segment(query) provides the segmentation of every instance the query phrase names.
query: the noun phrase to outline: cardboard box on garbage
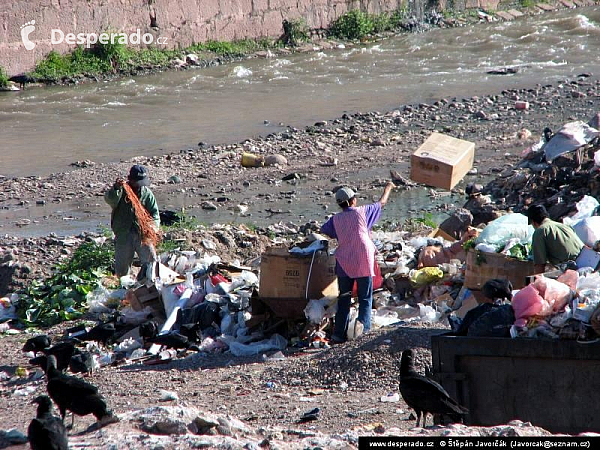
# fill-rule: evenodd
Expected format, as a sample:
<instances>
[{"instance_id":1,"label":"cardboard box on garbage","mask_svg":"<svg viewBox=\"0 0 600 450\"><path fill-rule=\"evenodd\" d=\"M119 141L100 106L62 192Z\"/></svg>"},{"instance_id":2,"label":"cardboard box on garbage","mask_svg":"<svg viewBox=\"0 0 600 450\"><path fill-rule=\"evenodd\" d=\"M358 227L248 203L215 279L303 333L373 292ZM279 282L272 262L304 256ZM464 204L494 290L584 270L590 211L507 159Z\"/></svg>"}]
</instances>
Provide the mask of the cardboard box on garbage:
<instances>
[{"instance_id":1,"label":"cardboard box on garbage","mask_svg":"<svg viewBox=\"0 0 600 450\"><path fill-rule=\"evenodd\" d=\"M261 257L260 272L260 298L280 298L317 299L327 296L338 296L337 278L335 272L335 257L320 251L316 254L313 261L312 255L301 256L291 255L285 247L269 247Z\"/></svg>"},{"instance_id":2,"label":"cardboard box on garbage","mask_svg":"<svg viewBox=\"0 0 600 450\"><path fill-rule=\"evenodd\" d=\"M472 167L474 159L474 143L449 136L435 132L411 155L411 180L432 186L450 190L463 178Z\"/></svg>"},{"instance_id":3,"label":"cardboard box on garbage","mask_svg":"<svg viewBox=\"0 0 600 450\"><path fill-rule=\"evenodd\" d=\"M128 300L133 310L140 311L149 306L157 316L164 316L165 312L160 293L153 284L149 287L144 285L136 289L131 289L126 292L126 300Z\"/></svg>"}]
</instances>

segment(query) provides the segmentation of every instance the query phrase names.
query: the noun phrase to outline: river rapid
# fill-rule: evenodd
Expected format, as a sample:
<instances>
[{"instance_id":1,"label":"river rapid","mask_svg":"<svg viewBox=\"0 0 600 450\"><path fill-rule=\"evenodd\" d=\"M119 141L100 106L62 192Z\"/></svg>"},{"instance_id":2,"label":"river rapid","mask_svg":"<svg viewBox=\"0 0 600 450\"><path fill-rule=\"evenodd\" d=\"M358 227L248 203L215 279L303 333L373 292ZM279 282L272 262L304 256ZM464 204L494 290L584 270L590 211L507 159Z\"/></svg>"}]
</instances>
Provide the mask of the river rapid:
<instances>
[{"instance_id":1,"label":"river rapid","mask_svg":"<svg viewBox=\"0 0 600 450\"><path fill-rule=\"evenodd\" d=\"M68 170L71 162L87 159L98 162L118 161L138 155L158 155L196 146L199 141L209 144L238 142L246 138L278 131L289 125L299 127L354 111L390 110L401 105L432 101L439 98L464 97L498 92L503 89L555 82L585 72L598 73L600 58L596 52L600 38L600 8L594 7L530 16L511 21L403 35L363 46L297 54L276 58L258 58L212 68L165 72L141 77L73 86L54 86L0 94L0 140L3 152L0 175L9 176L45 175ZM519 67L518 73L509 76L489 75L487 71L504 67Z\"/></svg>"}]
</instances>

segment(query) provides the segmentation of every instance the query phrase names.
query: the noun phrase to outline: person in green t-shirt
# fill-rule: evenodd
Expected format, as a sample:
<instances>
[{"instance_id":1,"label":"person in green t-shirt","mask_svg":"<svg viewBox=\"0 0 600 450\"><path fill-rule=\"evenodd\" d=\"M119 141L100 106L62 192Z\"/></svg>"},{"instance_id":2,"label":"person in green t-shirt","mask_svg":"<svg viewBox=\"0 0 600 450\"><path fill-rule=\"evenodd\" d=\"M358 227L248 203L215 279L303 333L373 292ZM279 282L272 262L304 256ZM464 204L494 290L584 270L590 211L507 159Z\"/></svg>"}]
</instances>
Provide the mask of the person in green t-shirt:
<instances>
[{"instance_id":1,"label":"person in green t-shirt","mask_svg":"<svg viewBox=\"0 0 600 450\"><path fill-rule=\"evenodd\" d=\"M146 168L140 165L135 165L131 167L127 181L118 178L113 186L104 195L105 200L112 208L111 221L111 227L115 235L115 274L120 277L128 275L135 253L140 257L141 269L138 275L138 279L143 279L149 266L157 260L156 251L153 245L143 241L132 204L129 202L123 186L126 182L130 186L138 198L141 204L147 211L154 221L154 226L158 229L160 222L159 209L154 195L148 187L150 182Z\"/></svg>"},{"instance_id":2,"label":"person in green t-shirt","mask_svg":"<svg viewBox=\"0 0 600 450\"><path fill-rule=\"evenodd\" d=\"M584 244L575 232L571 226L551 220L546 209L543 205L535 205L528 208L527 215L530 223L535 229L532 240L532 248L536 274L544 272L546 263L551 264L555 266L570 261L575 261L583 248Z\"/></svg>"}]
</instances>

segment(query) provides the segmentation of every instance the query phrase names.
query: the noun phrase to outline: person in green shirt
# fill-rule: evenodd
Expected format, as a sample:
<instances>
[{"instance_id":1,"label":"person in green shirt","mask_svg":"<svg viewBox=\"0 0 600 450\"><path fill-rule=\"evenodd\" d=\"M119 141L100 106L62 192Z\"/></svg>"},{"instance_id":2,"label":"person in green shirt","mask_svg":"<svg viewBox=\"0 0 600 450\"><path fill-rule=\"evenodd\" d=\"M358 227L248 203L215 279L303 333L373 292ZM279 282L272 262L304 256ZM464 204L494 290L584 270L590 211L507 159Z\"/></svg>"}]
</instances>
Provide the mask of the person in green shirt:
<instances>
[{"instance_id":1,"label":"person in green shirt","mask_svg":"<svg viewBox=\"0 0 600 450\"><path fill-rule=\"evenodd\" d=\"M532 239L532 248L536 274L544 272L546 263L549 263L555 266L569 261L575 261L583 248L584 244L575 232L571 226L550 220L546 208L542 205L535 205L528 208L527 215L530 223L535 229Z\"/></svg>"},{"instance_id":2,"label":"person in green shirt","mask_svg":"<svg viewBox=\"0 0 600 450\"><path fill-rule=\"evenodd\" d=\"M138 280L143 279L146 275L149 266L157 260L156 251L153 245L143 241L133 208L125 193L124 184L128 183L139 199L141 203L153 219L157 230L160 225L159 209L154 195L148 186L150 182L146 168L140 165L135 165L131 167L127 181L119 178L109 190L104 195L105 200L110 206L112 210L111 219L111 227L115 235L115 274L120 277L128 274L136 252L141 262L141 269L138 275Z\"/></svg>"}]
</instances>

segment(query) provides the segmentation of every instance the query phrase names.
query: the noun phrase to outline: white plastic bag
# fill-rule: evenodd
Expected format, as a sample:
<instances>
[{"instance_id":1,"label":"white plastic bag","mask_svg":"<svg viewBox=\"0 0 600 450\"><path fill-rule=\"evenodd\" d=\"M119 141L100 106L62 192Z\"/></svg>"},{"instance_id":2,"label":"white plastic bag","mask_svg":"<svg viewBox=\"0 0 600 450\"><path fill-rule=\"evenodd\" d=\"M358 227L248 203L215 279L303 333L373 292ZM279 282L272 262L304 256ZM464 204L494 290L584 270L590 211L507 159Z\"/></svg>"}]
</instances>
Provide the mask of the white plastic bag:
<instances>
[{"instance_id":1,"label":"white plastic bag","mask_svg":"<svg viewBox=\"0 0 600 450\"><path fill-rule=\"evenodd\" d=\"M304 310L305 315L309 322L315 324L320 324L325 316L325 309L323 299L317 300L310 300Z\"/></svg>"},{"instance_id":2,"label":"white plastic bag","mask_svg":"<svg viewBox=\"0 0 600 450\"><path fill-rule=\"evenodd\" d=\"M260 341L247 344L243 344L238 342L231 342L229 345L229 351L236 356L250 356L259 354L271 350L282 350L286 348L288 341L279 334L274 334L271 338Z\"/></svg>"},{"instance_id":3,"label":"white plastic bag","mask_svg":"<svg viewBox=\"0 0 600 450\"><path fill-rule=\"evenodd\" d=\"M547 162L550 162L557 157L566 153L571 152L584 145L592 141L600 132L581 121L580 121L566 123L546 144L543 148Z\"/></svg>"},{"instance_id":4,"label":"white plastic bag","mask_svg":"<svg viewBox=\"0 0 600 450\"><path fill-rule=\"evenodd\" d=\"M577 236L581 239L583 243L592 248L596 242L596 241L600 240L600 216L593 216L586 218L579 221L572 226Z\"/></svg>"},{"instance_id":5,"label":"white plastic bag","mask_svg":"<svg viewBox=\"0 0 600 450\"><path fill-rule=\"evenodd\" d=\"M599 202L593 197L586 195L577 203L576 202L577 212L575 215L568 217L563 218L563 223L569 225L573 226L581 220L586 219L592 216L599 205Z\"/></svg>"},{"instance_id":6,"label":"white plastic bag","mask_svg":"<svg viewBox=\"0 0 600 450\"><path fill-rule=\"evenodd\" d=\"M512 239L518 239L521 244L531 243L532 237L534 230L532 226L528 224L528 219L525 215L518 213L511 213L503 216L489 223L478 236L475 241L476 244L487 244L495 246L504 246L506 242Z\"/></svg>"}]
</instances>

